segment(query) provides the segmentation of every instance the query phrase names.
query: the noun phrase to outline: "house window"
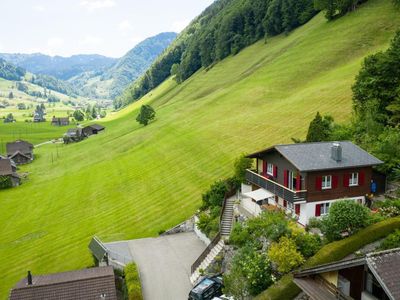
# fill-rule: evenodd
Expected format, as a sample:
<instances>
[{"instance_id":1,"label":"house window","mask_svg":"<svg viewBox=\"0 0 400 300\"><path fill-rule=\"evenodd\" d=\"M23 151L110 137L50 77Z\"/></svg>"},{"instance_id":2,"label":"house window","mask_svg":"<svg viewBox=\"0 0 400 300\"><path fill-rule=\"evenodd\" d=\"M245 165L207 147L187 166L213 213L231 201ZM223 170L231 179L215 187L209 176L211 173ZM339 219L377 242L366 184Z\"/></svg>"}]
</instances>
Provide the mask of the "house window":
<instances>
[{"instance_id":1,"label":"house window","mask_svg":"<svg viewBox=\"0 0 400 300\"><path fill-rule=\"evenodd\" d=\"M351 173L350 175L349 182L349 186L358 186L359 181L358 178L358 176L359 178L358 173Z\"/></svg>"},{"instance_id":2,"label":"house window","mask_svg":"<svg viewBox=\"0 0 400 300\"><path fill-rule=\"evenodd\" d=\"M320 211L321 216L326 215L329 213L329 209L330 203L322 203L321 206L321 213Z\"/></svg>"},{"instance_id":3,"label":"house window","mask_svg":"<svg viewBox=\"0 0 400 300\"><path fill-rule=\"evenodd\" d=\"M331 189L332 187L332 176L330 175L326 176L322 176L322 189Z\"/></svg>"},{"instance_id":4,"label":"house window","mask_svg":"<svg viewBox=\"0 0 400 300\"><path fill-rule=\"evenodd\" d=\"M288 202L287 208L292 211L293 211L294 207L294 204L290 202Z\"/></svg>"},{"instance_id":5,"label":"house window","mask_svg":"<svg viewBox=\"0 0 400 300\"><path fill-rule=\"evenodd\" d=\"M267 174L273 176L274 176L273 169L273 164L269 163L267 165Z\"/></svg>"}]
</instances>

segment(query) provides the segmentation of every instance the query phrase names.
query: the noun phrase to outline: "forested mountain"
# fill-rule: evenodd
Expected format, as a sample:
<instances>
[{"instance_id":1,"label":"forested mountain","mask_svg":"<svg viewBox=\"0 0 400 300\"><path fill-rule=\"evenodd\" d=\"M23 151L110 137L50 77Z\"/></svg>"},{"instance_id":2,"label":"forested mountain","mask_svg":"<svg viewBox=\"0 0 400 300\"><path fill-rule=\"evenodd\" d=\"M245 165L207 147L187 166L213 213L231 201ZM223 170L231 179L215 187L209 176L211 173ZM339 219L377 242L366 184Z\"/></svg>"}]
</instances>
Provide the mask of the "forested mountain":
<instances>
[{"instance_id":1,"label":"forested mountain","mask_svg":"<svg viewBox=\"0 0 400 300\"><path fill-rule=\"evenodd\" d=\"M9 62L15 65L23 68L32 73L37 74L49 75L59 79L66 80L72 77L87 71L102 70L106 69L116 62L116 58L111 58L99 55L74 55L70 57L50 56L39 53L33 54L16 54L0 53L0 57Z\"/></svg>"},{"instance_id":2,"label":"forested mountain","mask_svg":"<svg viewBox=\"0 0 400 300\"><path fill-rule=\"evenodd\" d=\"M70 80L76 87L78 89L82 90L83 94L96 98L100 97L105 98L114 98L120 95L129 84L143 74L151 64L170 44L176 38L177 34L172 32L165 32L149 38L141 42L122 57L116 61L116 63L102 72L97 71L84 73Z\"/></svg>"},{"instance_id":3,"label":"forested mountain","mask_svg":"<svg viewBox=\"0 0 400 300\"><path fill-rule=\"evenodd\" d=\"M317 13L312 0L218 0L209 7L185 29L163 55L157 59L147 72L127 91L123 97L115 101L115 107L121 107L141 97L158 85L171 75L176 75L176 79L179 83L185 80L202 67L207 68L211 67L215 62L219 61L232 54L234 55L247 46L263 38L277 35L284 32L288 33L293 29L307 22Z\"/></svg>"},{"instance_id":4,"label":"forested mountain","mask_svg":"<svg viewBox=\"0 0 400 300\"><path fill-rule=\"evenodd\" d=\"M17 67L12 64L11 64L0 58L0 78L3 78L9 80L19 80L24 76L26 72L23 68Z\"/></svg>"}]
</instances>

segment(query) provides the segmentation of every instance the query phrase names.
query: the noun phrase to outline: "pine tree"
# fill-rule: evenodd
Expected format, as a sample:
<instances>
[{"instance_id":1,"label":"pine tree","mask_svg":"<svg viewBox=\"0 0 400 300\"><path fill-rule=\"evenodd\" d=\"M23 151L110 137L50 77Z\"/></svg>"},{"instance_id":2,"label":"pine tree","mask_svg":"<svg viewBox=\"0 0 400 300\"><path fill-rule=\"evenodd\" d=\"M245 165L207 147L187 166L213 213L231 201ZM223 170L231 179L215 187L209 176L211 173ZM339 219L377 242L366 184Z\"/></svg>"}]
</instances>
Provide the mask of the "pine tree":
<instances>
[{"instance_id":1,"label":"pine tree","mask_svg":"<svg viewBox=\"0 0 400 300\"><path fill-rule=\"evenodd\" d=\"M318 111L316 115L316 116L310 124L309 127L306 139L307 142L318 142L325 141L329 139L331 118L323 119Z\"/></svg>"}]
</instances>

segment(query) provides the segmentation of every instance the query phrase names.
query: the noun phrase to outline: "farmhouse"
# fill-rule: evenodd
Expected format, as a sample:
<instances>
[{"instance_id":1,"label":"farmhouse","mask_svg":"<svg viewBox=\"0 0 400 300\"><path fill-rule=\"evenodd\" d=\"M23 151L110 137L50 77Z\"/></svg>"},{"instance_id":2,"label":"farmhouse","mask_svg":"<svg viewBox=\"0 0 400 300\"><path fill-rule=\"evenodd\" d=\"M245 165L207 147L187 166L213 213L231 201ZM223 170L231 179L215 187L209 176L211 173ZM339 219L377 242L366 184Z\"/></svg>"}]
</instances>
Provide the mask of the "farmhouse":
<instances>
[{"instance_id":1,"label":"farmhouse","mask_svg":"<svg viewBox=\"0 0 400 300\"><path fill-rule=\"evenodd\" d=\"M4 178L8 178L10 181L11 186L18 186L20 183L20 178L18 174L16 173L17 169L16 165L15 164L11 159L0 156L0 177Z\"/></svg>"},{"instance_id":2,"label":"farmhouse","mask_svg":"<svg viewBox=\"0 0 400 300\"><path fill-rule=\"evenodd\" d=\"M68 126L69 124L69 117L57 117L53 116L51 124L54 126Z\"/></svg>"},{"instance_id":3,"label":"farmhouse","mask_svg":"<svg viewBox=\"0 0 400 300\"><path fill-rule=\"evenodd\" d=\"M74 142L78 142L82 140L86 137L83 132L82 128L81 128L77 127L79 128L70 128L64 136L64 143L69 144L67 143Z\"/></svg>"},{"instance_id":4,"label":"farmhouse","mask_svg":"<svg viewBox=\"0 0 400 300\"><path fill-rule=\"evenodd\" d=\"M242 185L242 193L245 198L242 200L244 208L251 207L252 213L259 213L264 205L272 205L280 207L297 218L300 224L306 225L311 217L320 217L326 215L332 202L343 199L351 199L365 205L366 195L371 193L373 167L383 162L349 141L338 142L304 143L275 146L250 155L247 157L255 159L255 170L246 170L246 179L250 185Z\"/></svg>"},{"instance_id":5,"label":"farmhouse","mask_svg":"<svg viewBox=\"0 0 400 300\"><path fill-rule=\"evenodd\" d=\"M39 111L35 111L34 114L33 118L33 122L37 123L40 122L44 122L46 121L45 116L45 112L41 110Z\"/></svg>"},{"instance_id":6,"label":"farmhouse","mask_svg":"<svg viewBox=\"0 0 400 300\"><path fill-rule=\"evenodd\" d=\"M100 299L117 300L114 272L112 267L99 267L47 275L33 276L28 271L28 276L19 282L11 289L9 299L12 300L25 300L54 299L62 300L83 299Z\"/></svg>"},{"instance_id":7,"label":"farmhouse","mask_svg":"<svg viewBox=\"0 0 400 300\"><path fill-rule=\"evenodd\" d=\"M30 163L33 159L34 158L33 151L34 146L30 143L22 140L19 140L6 144L7 156L14 161L17 165L22 164Z\"/></svg>"},{"instance_id":8,"label":"farmhouse","mask_svg":"<svg viewBox=\"0 0 400 300\"><path fill-rule=\"evenodd\" d=\"M294 274L294 281L311 299L318 300L342 299L371 300L379 299L390 300L400 299L400 274L398 271L400 267L400 248L367 254L366 257L351 259L318 266L308 269L303 270Z\"/></svg>"},{"instance_id":9,"label":"farmhouse","mask_svg":"<svg viewBox=\"0 0 400 300\"><path fill-rule=\"evenodd\" d=\"M89 125L83 128L83 131L86 136L95 135L93 134L98 134L100 132L105 130L105 127L97 124L91 124L93 125Z\"/></svg>"}]
</instances>

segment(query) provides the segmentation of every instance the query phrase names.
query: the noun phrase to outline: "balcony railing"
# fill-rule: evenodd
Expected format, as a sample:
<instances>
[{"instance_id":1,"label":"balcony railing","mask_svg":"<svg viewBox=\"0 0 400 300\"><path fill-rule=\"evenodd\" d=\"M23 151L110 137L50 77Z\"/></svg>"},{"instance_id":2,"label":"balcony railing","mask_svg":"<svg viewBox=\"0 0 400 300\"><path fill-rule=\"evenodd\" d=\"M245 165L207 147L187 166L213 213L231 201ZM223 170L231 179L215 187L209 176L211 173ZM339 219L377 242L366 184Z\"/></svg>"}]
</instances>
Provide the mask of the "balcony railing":
<instances>
[{"instance_id":1,"label":"balcony railing","mask_svg":"<svg viewBox=\"0 0 400 300\"><path fill-rule=\"evenodd\" d=\"M305 190L298 191L294 191L259 174L251 170L246 170L246 180L253 184L265 189L277 196L285 200L295 204L295 203L302 202L306 201L307 191Z\"/></svg>"}]
</instances>

